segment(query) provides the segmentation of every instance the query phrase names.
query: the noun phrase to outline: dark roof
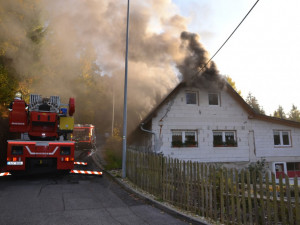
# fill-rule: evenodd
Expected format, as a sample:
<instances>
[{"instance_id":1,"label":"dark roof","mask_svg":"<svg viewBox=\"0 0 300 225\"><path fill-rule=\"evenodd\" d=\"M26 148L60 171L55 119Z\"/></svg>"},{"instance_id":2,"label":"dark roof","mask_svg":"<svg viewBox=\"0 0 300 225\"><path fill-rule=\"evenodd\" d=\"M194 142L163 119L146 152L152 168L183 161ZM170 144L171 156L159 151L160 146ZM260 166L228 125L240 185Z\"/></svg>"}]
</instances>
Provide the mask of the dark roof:
<instances>
[{"instance_id":1,"label":"dark roof","mask_svg":"<svg viewBox=\"0 0 300 225\"><path fill-rule=\"evenodd\" d=\"M230 94L232 98L236 100L240 105L248 114L249 119L256 119L283 125L300 128L300 122L293 121L265 115L257 112L250 106L246 103L244 99L235 91L229 83L226 83L226 91ZM147 116L143 119L141 123L148 123L156 114L160 107L164 105L172 96L177 94L177 93L181 88L186 87L186 86L185 82L181 82L164 98L162 100L157 106L153 108Z\"/></svg>"}]
</instances>

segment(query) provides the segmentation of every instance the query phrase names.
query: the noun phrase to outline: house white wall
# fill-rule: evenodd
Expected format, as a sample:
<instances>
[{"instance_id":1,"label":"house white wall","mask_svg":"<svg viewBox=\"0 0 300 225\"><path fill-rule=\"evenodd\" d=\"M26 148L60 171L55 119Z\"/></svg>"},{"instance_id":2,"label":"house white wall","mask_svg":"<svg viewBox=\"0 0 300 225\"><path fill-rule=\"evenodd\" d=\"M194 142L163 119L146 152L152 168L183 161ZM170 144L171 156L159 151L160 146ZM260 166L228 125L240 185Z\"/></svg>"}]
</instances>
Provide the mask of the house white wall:
<instances>
[{"instance_id":1,"label":"house white wall","mask_svg":"<svg viewBox=\"0 0 300 225\"><path fill-rule=\"evenodd\" d=\"M252 120L252 125L255 131L256 156L260 158L262 157L268 159L268 161L284 160L285 161L300 161L300 129L283 125L257 120ZM291 141L291 146L284 147L280 147L274 146L273 131L276 130L290 131Z\"/></svg>"},{"instance_id":2,"label":"house white wall","mask_svg":"<svg viewBox=\"0 0 300 225\"><path fill-rule=\"evenodd\" d=\"M233 99L226 90L220 92L220 106L209 105L208 100L208 92L195 88L183 88L168 100L157 112L156 116L152 118L152 130L156 133L158 140L156 152L162 152L164 155L184 160L189 160L203 162L255 162L263 158L270 162L280 161L284 160L287 161L300 161L300 129L255 119L249 119L248 114L235 99ZM172 130L197 130L197 135L198 147L185 147L175 148L171 146L172 138ZM232 130L236 131L237 147L213 147L213 130ZM287 130L291 131L292 147L274 147L273 130ZM193 91L197 93L198 102L195 106L186 104L186 91ZM152 140L154 146L154 138L149 136Z\"/></svg>"}]
</instances>

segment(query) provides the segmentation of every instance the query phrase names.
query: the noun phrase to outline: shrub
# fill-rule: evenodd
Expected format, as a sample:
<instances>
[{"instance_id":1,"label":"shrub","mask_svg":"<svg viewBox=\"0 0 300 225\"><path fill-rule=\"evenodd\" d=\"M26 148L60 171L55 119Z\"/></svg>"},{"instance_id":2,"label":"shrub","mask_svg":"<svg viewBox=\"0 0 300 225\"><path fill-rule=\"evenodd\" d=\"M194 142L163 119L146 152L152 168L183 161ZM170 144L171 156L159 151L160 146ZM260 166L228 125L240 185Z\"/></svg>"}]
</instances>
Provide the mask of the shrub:
<instances>
[{"instance_id":1,"label":"shrub","mask_svg":"<svg viewBox=\"0 0 300 225\"><path fill-rule=\"evenodd\" d=\"M103 156L106 163L105 168L108 170L114 169L118 169L122 168L122 138L119 136L110 136L106 141L106 143L104 147L105 151L104 152L104 156Z\"/></svg>"}]
</instances>

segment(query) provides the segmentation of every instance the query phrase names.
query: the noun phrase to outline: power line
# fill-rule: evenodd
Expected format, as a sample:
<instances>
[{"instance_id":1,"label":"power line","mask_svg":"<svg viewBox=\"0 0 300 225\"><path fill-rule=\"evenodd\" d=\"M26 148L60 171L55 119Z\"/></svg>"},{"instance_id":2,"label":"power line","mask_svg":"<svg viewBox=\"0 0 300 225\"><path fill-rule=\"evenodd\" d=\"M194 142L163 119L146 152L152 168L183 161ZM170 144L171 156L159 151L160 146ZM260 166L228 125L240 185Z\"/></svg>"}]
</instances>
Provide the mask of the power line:
<instances>
[{"instance_id":1,"label":"power line","mask_svg":"<svg viewBox=\"0 0 300 225\"><path fill-rule=\"evenodd\" d=\"M254 8L259 1L260 0L257 0L255 3L244 17L234 30L221 46L216 52L205 64L200 70L199 72L200 72L205 68L218 53L223 47L232 36L239 27L244 21L246 18Z\"/></svg>"}]
</instances>

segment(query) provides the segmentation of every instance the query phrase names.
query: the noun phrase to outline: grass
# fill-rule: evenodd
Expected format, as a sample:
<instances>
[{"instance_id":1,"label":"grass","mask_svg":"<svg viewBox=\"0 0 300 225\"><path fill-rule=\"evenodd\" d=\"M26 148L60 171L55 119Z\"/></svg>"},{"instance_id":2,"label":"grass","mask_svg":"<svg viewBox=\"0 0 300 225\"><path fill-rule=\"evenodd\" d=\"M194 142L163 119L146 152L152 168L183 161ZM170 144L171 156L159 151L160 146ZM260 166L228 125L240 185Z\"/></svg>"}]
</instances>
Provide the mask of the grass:
<instances>
[{"instance_id":1,"label":"grass","mask_svg":"<svg viewBox=\"0 0 300 225\"><path fill-rule=\"evenodd\" d=\"M110 149L109 149L105 151L105 160L107 164L105 165L105 169L107 170L118 169L122 168L122 156L121 156L114 151Z\"/></svg>"}]
</instances>

